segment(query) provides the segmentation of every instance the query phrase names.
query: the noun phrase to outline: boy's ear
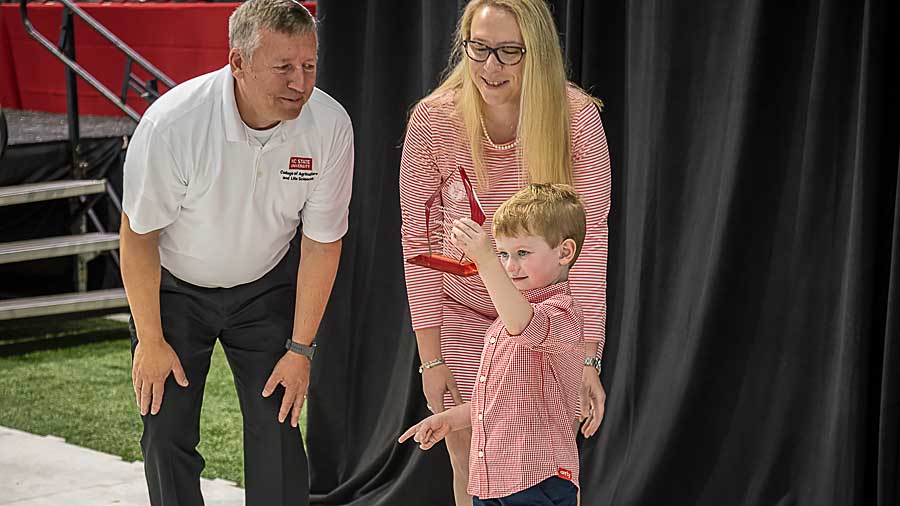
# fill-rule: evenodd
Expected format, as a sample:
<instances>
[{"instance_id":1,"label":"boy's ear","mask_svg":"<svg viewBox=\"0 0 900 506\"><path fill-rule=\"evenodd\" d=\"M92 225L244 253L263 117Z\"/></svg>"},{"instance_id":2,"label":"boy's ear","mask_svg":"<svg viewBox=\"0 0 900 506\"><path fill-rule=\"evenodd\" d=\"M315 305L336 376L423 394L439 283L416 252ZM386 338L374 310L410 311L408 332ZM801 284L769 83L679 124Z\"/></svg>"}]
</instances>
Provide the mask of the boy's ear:
<instances>
[{"instance_id":1,"label":"boy's ear","mask_svg":"<svg viewBox=\"0 0 900 506\"><path fill-rule=\"evenodd\" d=\"M560 256L559 261L560 265L566 265L570 264L573 260L577 249L577 246L574 240L570 238L566 238L568 239L563 240L559 247L559 254Z\"/></svg>"}]
</instances>

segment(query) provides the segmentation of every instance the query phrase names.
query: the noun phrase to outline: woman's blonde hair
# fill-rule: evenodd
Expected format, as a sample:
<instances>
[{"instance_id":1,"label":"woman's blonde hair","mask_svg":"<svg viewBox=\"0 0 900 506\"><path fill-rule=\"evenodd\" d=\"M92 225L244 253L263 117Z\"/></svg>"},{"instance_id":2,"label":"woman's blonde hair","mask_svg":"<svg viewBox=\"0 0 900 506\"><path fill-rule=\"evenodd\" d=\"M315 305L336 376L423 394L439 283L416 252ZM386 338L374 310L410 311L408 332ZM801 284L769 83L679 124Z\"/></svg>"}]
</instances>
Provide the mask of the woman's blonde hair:
<instances>
[{"instance_id":1,"label":"woman's blonde hair","mask_svg":"<svg viewBox=\"0 0 900 506\"><path fill-rule=\"evenodd\" d=\"M571 152L570 112L567 94L568 82L557 31L551 14L544 0L472 0L466 5L457 27L449 64L443 82L425 100L449 92L455 93L456 106L465 127L465 135L471 148L474 168L480 188L489 186L484 160L480 117L483 105L479 92L469 75L470 59L464 54L463 41L470 38L472 19L482 7L493 6L509 11L517 20L527 52L520 65L524 64L517 134L519 142L517 150L527 174L528 182L542 183L549 182L573 184Z\"/></svg>"}]
</instances>

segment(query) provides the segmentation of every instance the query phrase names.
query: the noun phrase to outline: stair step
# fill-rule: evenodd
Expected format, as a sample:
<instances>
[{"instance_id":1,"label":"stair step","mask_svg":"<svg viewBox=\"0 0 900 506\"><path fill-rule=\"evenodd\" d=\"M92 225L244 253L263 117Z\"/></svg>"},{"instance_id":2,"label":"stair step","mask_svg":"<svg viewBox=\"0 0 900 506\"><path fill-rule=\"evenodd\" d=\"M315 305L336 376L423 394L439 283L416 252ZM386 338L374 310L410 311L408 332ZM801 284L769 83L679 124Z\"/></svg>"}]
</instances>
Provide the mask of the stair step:
<instances>
[{"instance_id":1,"label":"stair step","mask_svg":"<svg viewBox=\"0 0 900 506\"><path fill-rule=\"evenodd\" d=\"M0 187L0 206L4 206L41 201L60 199L106 192L106 180L61 180L55 181L25 184L5 187Z\"/></svg>"},{"instance_id":2,"label":"stair step","mask_svg":"<svg viewBox=\"0 0 900 506\"><path fill-rule=\"evenodd\" d=\"M119 234L107 233L88 233L79 235L51 237L4 243L0 243L0 264L19 262L23 261L111 250L117 249L119 244Z\"/></svg>"},{"instance_id":3,"label":"stair step","mask_svg":"<svg viewBox=\"0 0 900 506\"><path fill-rule=\"evenodd\" d=\"M0 300L0 320L5 320L70 313L93 311L128 307L124 289L120 288L94 291L4 300Z\"/></svg>"}]
</instances>

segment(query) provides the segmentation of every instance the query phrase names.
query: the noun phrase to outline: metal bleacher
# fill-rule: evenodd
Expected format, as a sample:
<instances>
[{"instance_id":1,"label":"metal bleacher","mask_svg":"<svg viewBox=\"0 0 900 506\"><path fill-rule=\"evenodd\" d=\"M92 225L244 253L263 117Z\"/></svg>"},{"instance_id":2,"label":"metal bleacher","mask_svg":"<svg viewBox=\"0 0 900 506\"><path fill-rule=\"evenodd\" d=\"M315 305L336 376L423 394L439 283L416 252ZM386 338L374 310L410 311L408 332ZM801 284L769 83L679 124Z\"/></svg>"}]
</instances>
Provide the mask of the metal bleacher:
<instances>
[{"instance_id":1,"label":"metal bleacher","mask_svg":"<svg viewBox=\"0 0 900 506\"><path fill-rule=\"evenodd\" d=\"M98 91L136 123L141 116L126 104L128 92L133 91L150 103L159 96L158 83L172 89L174 82L124 43L70 0L57 0L65 6L59 44L55 45L34 29L28 17L27 0L20 0L20 11L26 32L66 66L68 139L72 171L66 179L0 187L0 207L25 205L36 202L65 199L70 202L72 221L70 234L0 243L0 265L59 257L73 257L75 292L0 300L0 320L6 320L126 308L128 304L123 288L88 290L88 262L99 255L109 255L118 266L119 233L106 230L92 207L105 198L121 213L120 200L106 180L86 179L90 167L82 152L76 89L76 82L79 77ZM117 96L76 62L74 47L74 19L75 15L126 55L126 63L121 94ZM5 150L8 136L5 119L0 111L0 158ZM131 70L136 64L153 77L145 82L139 79Z\"/></svg>"}]
</instances>

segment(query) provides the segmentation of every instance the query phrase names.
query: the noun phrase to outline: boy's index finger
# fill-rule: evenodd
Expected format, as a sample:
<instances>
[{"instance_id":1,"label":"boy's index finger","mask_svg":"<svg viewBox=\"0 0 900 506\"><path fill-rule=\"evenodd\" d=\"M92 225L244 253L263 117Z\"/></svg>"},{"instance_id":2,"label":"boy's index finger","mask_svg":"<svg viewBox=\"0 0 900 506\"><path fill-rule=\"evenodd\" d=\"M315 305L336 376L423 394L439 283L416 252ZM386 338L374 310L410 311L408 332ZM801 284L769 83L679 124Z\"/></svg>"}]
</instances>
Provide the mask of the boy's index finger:
<instances>
[{"instance_id":1,"label":"boy's index finger","mask_svg":"<svg viewBox=\"0 0 900 506\"><path fill-rule=\"evenodd\" d=\"M406 430L407 431L403 433L398 440L399 443L403 443L413 435L416 433L420 424L415 424L415 425Z\"/></svg>"}]
</instances>

